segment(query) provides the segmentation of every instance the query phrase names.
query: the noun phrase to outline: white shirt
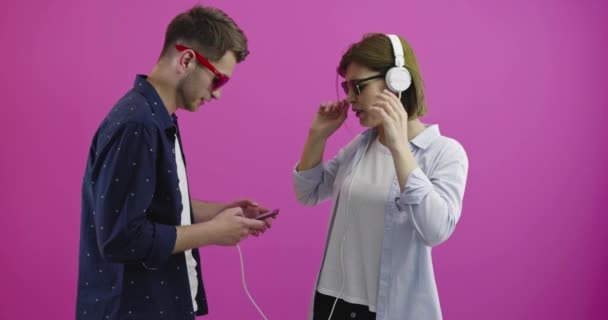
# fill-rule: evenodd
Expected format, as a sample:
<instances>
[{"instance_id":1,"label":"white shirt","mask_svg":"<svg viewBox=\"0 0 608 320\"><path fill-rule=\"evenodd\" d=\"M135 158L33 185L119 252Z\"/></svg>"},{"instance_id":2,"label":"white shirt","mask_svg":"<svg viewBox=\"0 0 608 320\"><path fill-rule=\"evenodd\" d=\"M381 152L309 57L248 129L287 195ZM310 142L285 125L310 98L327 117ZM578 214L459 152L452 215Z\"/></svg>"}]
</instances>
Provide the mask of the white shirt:
<instances>
[{"instance_id":1,"label":"white shirt","mask_svg":"<svg viewBox=\"0 0 608 320\"><path fill-rule=\"evenodd\" d=\"M184 226L191 225L191 210L190 206L188 185L184 161L182 155L179 139L176 138L175 148L176 160L180 191L182 199L183 210L181 216L181 225ZM197 265L196 260L193 258L191 249L185 252L186 265L188 270L188 276L192 298L193 307L194 313L199 309L195 299L198 289L198 283L196 267Z\"/></svg>"},{"instance_id":2,"label":"white shirt","mask_svg":"<svg viewBox=\"0 0 608 320\"><path fill-rule=\"evenodd\" d=\"M325 259L322 269L317 290L326 295L337 297L341 289L343 272L345 281L343 291L339 298L348 302L368 306L370 311L376 312L376 299L379 275L380 257L382 246L384 219L384 211L395 174L393 158L389 150L376 138L364 155L358 166L343 182L340 191L343 196L339 200ZM341 258L341 248L345 232L346 236L344 243ZM343 267L341 259L345 262Z\"/></svg>"},{"instance_id":3,"label":"white shirt","mask_svg":"<svg viewBox=\"0 0 608 320\"><path fill-rule=\"evenodd\" d=\"M376 319L381 320L440 320L442 316L434 274L431 251L433 247L447 240L454 231L461 214L468 169L468 158L462 145L455 140L441 135L437 125L431 125L410 142L418 167L409 176L402 192L397 178L394 179L384 210L378 213L384 215L384 228L381 253L376 309ZM377 129L371 129L358 136L340 151L334 159L309 170L299 172L294 168L293 174L297 200L306 205L315 205L330 198L334 200L333 215L337 212L338 199L344 196L341 188L346 178L362 158L363 149L379 135ZM335 237L330 228L328 238Z\"/></svg>"}]
</instances>

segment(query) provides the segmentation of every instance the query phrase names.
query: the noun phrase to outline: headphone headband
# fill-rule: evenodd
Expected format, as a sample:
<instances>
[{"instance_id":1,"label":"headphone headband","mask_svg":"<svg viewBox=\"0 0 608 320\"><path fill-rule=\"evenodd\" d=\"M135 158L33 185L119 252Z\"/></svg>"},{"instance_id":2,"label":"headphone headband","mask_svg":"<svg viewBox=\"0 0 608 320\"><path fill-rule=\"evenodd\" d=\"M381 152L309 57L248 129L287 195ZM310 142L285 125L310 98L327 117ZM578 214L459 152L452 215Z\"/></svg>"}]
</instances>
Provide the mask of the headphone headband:
<instances>
[{"instance_id":1,"label":"headphone headband","mask_svg":"<svg viewBox=\"0 0 608 320\"><path fill-rule=\"evenodd\" d=\"M398 67L404 67L405 65L404 51L403 50L400 39L396 35L392 34L387 34L386 36L390 39L392 46L395 59L395 66Z\"/></svg>"}]
</instances>

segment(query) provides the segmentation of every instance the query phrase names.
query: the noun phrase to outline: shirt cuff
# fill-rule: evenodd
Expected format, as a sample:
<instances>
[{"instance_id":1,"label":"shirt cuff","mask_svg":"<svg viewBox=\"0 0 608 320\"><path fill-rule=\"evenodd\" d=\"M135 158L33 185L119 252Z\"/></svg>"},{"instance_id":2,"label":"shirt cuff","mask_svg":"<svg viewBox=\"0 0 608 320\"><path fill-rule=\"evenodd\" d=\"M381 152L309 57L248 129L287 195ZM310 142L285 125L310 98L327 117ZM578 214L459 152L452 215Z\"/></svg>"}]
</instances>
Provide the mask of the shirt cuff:
<instances>
[{"instance_id":1,"label":"shirt cuff","mask_svg":"<svg viewBox=\"0 0 608 320\"><path fill-rule=\"evenodd\" d=\"M293 173L296 180L296 181L301 182L307 182L309 183L314 181L318 181L322 178L323 172L323 165L324 164L320 163L316 166L312 168L307 170L299 171L297 169L299 162L294 166Z\"/></svg>"},{"instance_id":2,"label":"shirt cuff","mask_svg":"<svg viewBox=\"0 0 608 320\"><path fill-rule=\"evenodd\" d=\"M429 192L430 193L433 189L433 185L429 179L418 166L408 177L404 190L401 194L396 197L395 201L397 206L400 211L403 211L407 205L411 205L420 204Z\"/></svg>"},{"instance_id":3,"label":"shirt cuff","mask_svg":"<svg viewBox=\"0 0 608 320\"><path fill-rule=\"evenodd\" d=\"M154 229L153 242L148 255L143 262L144 266L149 269L154 269L163 265L172 254L175 247L177 232L175 226L160 224L154 224Z\"/></svg>"}]
</instances>

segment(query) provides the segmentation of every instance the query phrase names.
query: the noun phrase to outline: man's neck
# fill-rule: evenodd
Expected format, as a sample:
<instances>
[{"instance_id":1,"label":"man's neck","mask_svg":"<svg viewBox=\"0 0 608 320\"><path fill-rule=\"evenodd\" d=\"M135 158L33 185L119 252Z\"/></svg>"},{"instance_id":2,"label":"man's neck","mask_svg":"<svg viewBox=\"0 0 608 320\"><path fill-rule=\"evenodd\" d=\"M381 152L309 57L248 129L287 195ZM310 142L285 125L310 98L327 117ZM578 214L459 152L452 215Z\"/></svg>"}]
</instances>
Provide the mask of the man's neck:
<instances>
[{"instance_id":1,"label":"man's neck","mask_svg":"<svg viewBox=\"0 0 608 320\"><path fill-rule=\"evenodd\" d=\"M161 70L157 64L148 77L147 80L157 92L166 108L169 114L172 115L177 109L177 101L175 85L168 81L168 77L164 76L162 69Z\"/></svg>"}]
</instances>

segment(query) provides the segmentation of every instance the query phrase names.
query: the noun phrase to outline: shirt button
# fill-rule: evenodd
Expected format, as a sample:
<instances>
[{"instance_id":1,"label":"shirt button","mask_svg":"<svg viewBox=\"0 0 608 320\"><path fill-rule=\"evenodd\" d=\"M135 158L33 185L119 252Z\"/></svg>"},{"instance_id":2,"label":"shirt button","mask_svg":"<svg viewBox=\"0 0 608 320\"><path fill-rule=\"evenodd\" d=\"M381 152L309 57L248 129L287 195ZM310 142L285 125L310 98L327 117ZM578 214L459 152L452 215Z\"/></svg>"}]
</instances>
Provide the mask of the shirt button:
<instances>
[{"instance_id":1,"label":"shirt button","mask_svg":"<svg viewBox=\"0 0 608 320\"><path fill-rule=\"evenodd\" d=\"M350 315L350 316L352 319L356 318L356 313L354 312L353 311Z\"/></svg>"}]
</instances>

